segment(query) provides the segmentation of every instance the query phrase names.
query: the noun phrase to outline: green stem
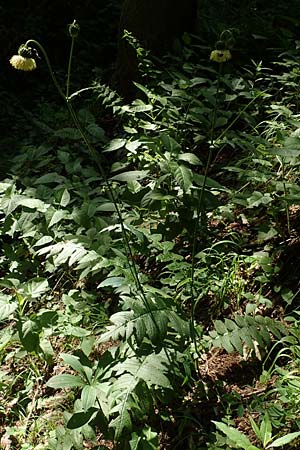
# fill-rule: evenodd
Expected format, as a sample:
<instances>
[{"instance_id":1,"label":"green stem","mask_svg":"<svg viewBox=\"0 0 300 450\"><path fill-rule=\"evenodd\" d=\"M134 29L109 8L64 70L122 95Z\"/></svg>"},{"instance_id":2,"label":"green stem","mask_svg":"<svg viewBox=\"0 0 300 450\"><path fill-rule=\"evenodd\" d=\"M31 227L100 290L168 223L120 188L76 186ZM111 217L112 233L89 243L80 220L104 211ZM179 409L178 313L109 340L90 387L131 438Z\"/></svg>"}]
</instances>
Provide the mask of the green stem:
<instances>
[{"instance_id":1,"label":"green stem","mask_svg":"<svg viewBox=\"0 0 300 450\"><path fill-rule=\"evenodd\" d=\"M71 70L72 60L74 47L75 37L72 36L72 40L71 43L69 59L68 66L67 78L66 87L66 98L69 99L70 82Z\"/></svg>"},{"instance_id":2,"label":"green stem","mask_svg":"<svg viewBox=\"0 0 300 450\"><path fill-rule=\"evenodd\" d=\"M47 54L44 48L38 41L31 39L25 43L25 46L29 46L30 43L32 43L39 48L39 49L42 53L44 57L50 73L52 80L60 95L63 99L65 102L66 98L55 76L51 65Z\"/></svg>"},{"instance_id":3,"label":"green stem","mask_svg":"<svg viewBox=\"0 0 300 450\"><path fill-rule=\"evenodd\" d=\"M195 324L195 307L196 305L194 292L195 276L195 258L196 250L197 234L197 230L201 225L203 221L203 208L202 208L205 189L209 170L211 163L213 153L214 145L214 133L215 129L216 119L218 100L220 88L220 83L222 68L222 63L219 69L217 81L217 87L216 91L214 108L212 118L210 134L210 140L209 151L206 163L203 180L199 197L198 196L197 212L195 225L194 229L192 246L191 277L190 291L191 293L191 337L194 344L196 352L199 358L201 354L197 351L197 346Z\"/></svg>"},{"instance_id":4,"label":"green stem","mask_svg":"<svg viewBox=\"0 0 300 450\"><path fill-rule=\"evenodd\" d=\"M285 207L287 223L287 228L288 234L290 237L291 232L290 219L290 213L288 203L286 199L285 202ZM287 192L285 180L285 165L284 158L281 159L282 170L282 174L283 186L284 194L285 198L287 196Z\"/></svg>"}]
</instances>

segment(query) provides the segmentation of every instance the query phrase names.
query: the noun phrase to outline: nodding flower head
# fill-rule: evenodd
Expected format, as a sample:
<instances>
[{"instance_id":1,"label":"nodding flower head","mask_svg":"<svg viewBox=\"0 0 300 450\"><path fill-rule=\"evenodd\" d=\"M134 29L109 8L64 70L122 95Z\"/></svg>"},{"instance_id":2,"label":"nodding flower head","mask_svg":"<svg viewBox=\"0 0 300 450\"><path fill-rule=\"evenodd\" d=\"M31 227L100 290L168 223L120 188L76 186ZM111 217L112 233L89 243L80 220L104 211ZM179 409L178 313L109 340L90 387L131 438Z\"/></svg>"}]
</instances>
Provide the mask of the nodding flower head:
<instances>
[{"instance_id":1,"label":"nodding flower head","mask_svg":"<svg viewBox=\"0 0 300 450\"><path fill-rule=\"evenodd\" d=\"M70 24L68 29L70 37L75 38L77 38L79 34L80 30L80 27L78 23L77 23L75 19L72 24Z\"/></svg>"},{"instance_id":2,"label":"nodding flower head","mask_svg":"<svg viewBox=\"0 0 300 450\"><path fill-rule=\"evenodd\" d=\"M35 59L31 56L35 55L35 50L25 45L21 45L18 50L18 54L17 55L13 55L10 59L10 63L15 69L25 71L31 71L35 69L36 69L36 64Z\"/></svg>"},{"instance_id":3,"label":"nodding flower head","mask_svg":"<svg viewBox=\"0 0 300 450\"><path fill-rule=\"evenodd\" d=\"M230 51L225 49L219 49L221 50L215 49L217 50L213 50L210 55L210 60L213 61L220 63L222 63L230 60L232 56Z\"/></svg>"}]
</instances>

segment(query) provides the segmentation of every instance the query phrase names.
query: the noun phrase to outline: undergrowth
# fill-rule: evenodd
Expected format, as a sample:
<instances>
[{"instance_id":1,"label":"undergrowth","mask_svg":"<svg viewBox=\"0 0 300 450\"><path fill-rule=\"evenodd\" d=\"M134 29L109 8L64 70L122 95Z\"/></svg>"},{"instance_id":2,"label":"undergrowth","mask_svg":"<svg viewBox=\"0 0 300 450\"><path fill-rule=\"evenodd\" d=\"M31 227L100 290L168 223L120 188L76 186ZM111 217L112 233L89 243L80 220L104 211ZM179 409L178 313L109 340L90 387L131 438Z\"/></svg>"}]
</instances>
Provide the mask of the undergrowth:
<instances>
[{"instance_id":1,"label":"undergrowth","mask_svg":"<svg viewBox=\"0 0 300 450\"><path fill-rule=\"evenodd\" d=\"M136 84L140 96L129 104L97 78L93 85L69 95L67 86L66 110L50 103L42 105L33 119L37 134L21 146L9 173L0 183L1 233L0 355L2 366L0 374L1 395L0 418L1 444L3 448L72 450L84 448L149 449L265 449L299 444L299 316L298 312L299 280L294 275L299 265L299 185L300 125L298 109L299 90L298 49L285 52L265 68L263 62L248 61L245 67L208 61L209 49L194 37L186 36L180 58L168 56L157 65L131 36L127 36L139 55L142 82ZM234 370L248 371L249 378L234 380ZM116 126L108 131L104 123L111 116ZM221 374L225 361L230 362L228 370Z\"/></svg>"}]
</instances>

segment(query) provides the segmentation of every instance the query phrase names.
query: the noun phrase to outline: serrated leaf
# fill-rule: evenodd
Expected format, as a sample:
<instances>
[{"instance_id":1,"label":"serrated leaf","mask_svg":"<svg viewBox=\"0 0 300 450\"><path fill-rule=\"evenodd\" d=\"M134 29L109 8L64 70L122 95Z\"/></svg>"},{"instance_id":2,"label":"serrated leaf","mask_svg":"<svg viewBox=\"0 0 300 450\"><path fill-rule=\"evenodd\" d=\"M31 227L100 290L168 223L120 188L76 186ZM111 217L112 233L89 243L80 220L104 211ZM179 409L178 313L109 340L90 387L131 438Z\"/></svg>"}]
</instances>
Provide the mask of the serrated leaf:
<instances>
[{"instance_id":1,"label":"serrated leaf","mask_svg":"<svg viewBox=\"0 0 300 450\"><path fill-rule=\"evenodd\" d=\"M54 132L54 136L58 137L62 139L73 140L77 140L81 139L81 134L79 130L76 128L67 127L63 128Z\"/></svg>"},{"instance_id":2,"label":"serrated leaf","mask_svg":"<svg viewBox=\"0 0 300 450\"><path fill-rule=\"evenodd\" d=\"M98 140L98 141L105 142L106 138L105 137L105 131L99 126L95 123L91 123L86 127L86 131L92 136Z\"/></svg>"},{"instance_id":3,"label":"serrated leaf","mask_svg":"<svg viewBox=\"0 0 300 450\"><path fill-rule=\"evenodd\" d=\"M241 338L239 335L239 333L237 329L230 334L230 338L231 342L234 347L239 353L241 355L243 355L243 346Z\"/></svg>"}]
</instances>

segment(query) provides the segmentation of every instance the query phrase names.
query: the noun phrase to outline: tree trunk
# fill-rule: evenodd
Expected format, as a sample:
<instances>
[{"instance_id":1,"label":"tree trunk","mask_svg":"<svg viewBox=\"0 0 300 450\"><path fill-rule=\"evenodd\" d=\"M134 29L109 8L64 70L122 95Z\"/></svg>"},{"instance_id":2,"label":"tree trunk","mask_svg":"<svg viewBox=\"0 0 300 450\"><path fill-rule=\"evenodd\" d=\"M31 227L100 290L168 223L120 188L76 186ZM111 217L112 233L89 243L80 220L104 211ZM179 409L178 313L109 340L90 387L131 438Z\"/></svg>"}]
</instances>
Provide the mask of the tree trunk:
<instances>
[{"instance_id":1,"label":"tree trunk","mask_svg":"<svg viewBox=\"0 0 300 450\"><path fill-rule=\"evenodd\" d=\"M136 56L134 51L122 37L125 30L130 31L133 35L145 48L150 50L155 55L161 55L171 48L175 38L179 37L186 31L191 33L194 29L197 12L197 0L124 0L121 11L119 30L119 47L117 59L117 67L116 74L117 82L122 93L126 97L133 97L134 87L132 81L138 81L138 68Z\"/></svg>"}]
</instances>

